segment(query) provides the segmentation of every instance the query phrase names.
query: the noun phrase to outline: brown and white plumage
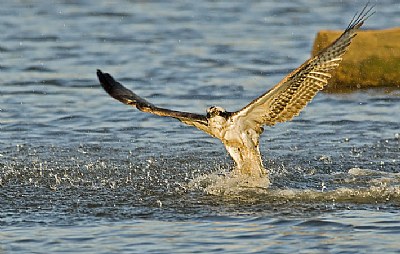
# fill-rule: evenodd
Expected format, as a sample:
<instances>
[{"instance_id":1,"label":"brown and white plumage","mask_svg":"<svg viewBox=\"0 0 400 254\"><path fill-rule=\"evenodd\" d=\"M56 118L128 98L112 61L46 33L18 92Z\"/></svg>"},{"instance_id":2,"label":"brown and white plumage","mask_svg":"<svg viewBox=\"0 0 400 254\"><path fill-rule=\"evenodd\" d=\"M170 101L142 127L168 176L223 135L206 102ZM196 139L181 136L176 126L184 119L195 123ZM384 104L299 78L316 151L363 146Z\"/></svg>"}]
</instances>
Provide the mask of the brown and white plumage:
<instances>
[{"instance_id":1,"label":"brown and white plumage","mask_svg":"<svg viewBox=\"0 0 400 254\"><path fill-rule=\"evenodd\" d=\"M300 112L315 95L326 86L331 76L330 72L339 65L352 40L356 35L358 29L362 26L364 22L371 14L372 7L367 10L367 4L359 15L355 15L347 28L338 39L331 44L314 57L308 60L288 75L274 87L253 101L244 108L239 111L234 113L234 117L252 124L272 126L279 122L284 122L290 120L295 116L297 116Z\"/></svg>"},{"instance_id":2,"label":"brown and white plumage","mask_svg":"<svg viewBox=\"0 0 400 254\"><path fill-rule=\"evenodd\" d=\"M325 87L331 76L330 72L339 65L352 40L366 19L372 15L371 11L373 7L368 8L368 3L360 13L355 15L346 29L339 38L314 57L308 60L288 75L271 89L254 100L242 109L236 112L228 112L219 107L212 107L207 110L207 116L171 110L155 106L115 81L111 75L97 71L98 78L102 86L109 95L123 103L133 106L142 111L161 116L173 117L187 124L195 127L221 140L236 163L236 171L241 174L247 174L255 177L266 176L267 172L263 166L259 149L259 137L263 130L263 125L272 126L279 122L284 122L290 120L299 113L316 94Z\"/></svg>"}]
</instances>

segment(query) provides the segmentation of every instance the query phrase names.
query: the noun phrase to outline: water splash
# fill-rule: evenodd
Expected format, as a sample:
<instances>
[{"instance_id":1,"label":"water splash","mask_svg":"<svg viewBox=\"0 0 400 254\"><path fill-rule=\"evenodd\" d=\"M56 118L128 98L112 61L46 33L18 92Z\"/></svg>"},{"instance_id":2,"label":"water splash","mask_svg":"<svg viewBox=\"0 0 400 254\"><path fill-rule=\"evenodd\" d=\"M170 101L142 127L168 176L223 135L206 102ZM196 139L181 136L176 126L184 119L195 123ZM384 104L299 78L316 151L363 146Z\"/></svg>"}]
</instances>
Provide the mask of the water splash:
<instances>
[{"instance_id":1,"label":"water splash","mask_svg":"<svg viewBox=\"0 0 400 254\"><path fill-rule=\"evenodd\" d=\"M213 195L230 195L239 193L250 190L257 192L260 191L266 191L270 185L270 181L268 177L263 177L263 178L244 175L237 174L233 172L229 172L227 173L218 171L207 175L203 175L196 178L191 181L188 185L189 189L199 189L204 191L205 193Z\"/></svg>"},{"instance_id":2,"label":"water splash","mask_svg":"<svg viewBox=\"0 0 400 254\"><path fill-rule=\"evenodd\" d=\"M321 180L321 189L311 188L300 188L278 187L270 184L269 179L257 179L221 172L217 172L197 177L188 184L188 188L193 189L200 190L210 195L221 196L228 199L240 197L243 200L260 201L268 203L282 202L303 203L329 203L333 205L337 203L368 204L380 204L385 203L400 204L400 173L392 173L376 170L357 168L350 168L346 173L336 173L329 176L328 180L326 175L322 178L315 176Z\"/></svg>"}]
</instances>

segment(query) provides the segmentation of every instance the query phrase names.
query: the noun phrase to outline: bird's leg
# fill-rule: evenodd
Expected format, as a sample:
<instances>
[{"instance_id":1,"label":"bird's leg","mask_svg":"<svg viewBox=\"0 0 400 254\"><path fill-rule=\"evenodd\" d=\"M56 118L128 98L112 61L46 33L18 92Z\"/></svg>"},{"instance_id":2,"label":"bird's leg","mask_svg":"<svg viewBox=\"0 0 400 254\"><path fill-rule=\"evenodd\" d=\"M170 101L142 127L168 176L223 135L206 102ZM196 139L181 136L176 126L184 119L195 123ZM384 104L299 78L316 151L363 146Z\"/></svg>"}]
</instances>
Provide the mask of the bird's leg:
<instances>
[{"instance_id":1,"label":"bird's leg","mask_svg":"<svg viewBox=\"0 0 400 254\"><path fill-rule=\"evenodd\" d=\"M267 172L263 165L260 153L258 146L250 149L246 147L242 147L240 148L226 145L226 149L236 163L235 173L242 175L250 176L255 177L267 177Z\"/></svg>"},{"instance_id":2,"label":"bird's leg","mask_svg":"<svg viewBox=\"0 0 400 254\"><path fill-rule=\"evenodd\" d=\"M267 177L267 171L264 167L262 161L261 155L258 146L251 149L246 150L248 151L245 151L246 156L244 156L245 159L239 169L242 174L245 174L254 177Z\"/></svg>"}]
</instances>

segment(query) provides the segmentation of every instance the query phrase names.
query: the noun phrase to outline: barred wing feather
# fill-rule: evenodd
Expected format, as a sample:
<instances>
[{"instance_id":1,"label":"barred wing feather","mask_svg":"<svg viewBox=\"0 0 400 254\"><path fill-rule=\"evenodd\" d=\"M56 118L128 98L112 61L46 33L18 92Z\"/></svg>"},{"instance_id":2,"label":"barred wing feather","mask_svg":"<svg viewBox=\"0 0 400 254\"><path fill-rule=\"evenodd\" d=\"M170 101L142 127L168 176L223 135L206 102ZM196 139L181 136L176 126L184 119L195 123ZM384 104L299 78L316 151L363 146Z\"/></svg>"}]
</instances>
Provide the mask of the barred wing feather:
<instances>
[{"instance_id":1,"label":"barred wing feather","mask_svg":"<svg viewBox=\"0 0 400 254\"><path fill-rule=\"evenodd\" d=\"M250 129L254 129L260 132L262 124L272 126L279 122L284 122L289 120L298 115L303 108L313 99L317 92L323 89L331 76L330 72L339 65L352 40L356 35L359 28L363 25L364 21L372 15L371 11L373 7L367 9L368 3L359 15L355 15L347 28L338 39L331 44L314 57L308 60L288 75L274 87L256 99L239 111L232 114L232 120L240 123L243 130Z\"/></svg>"}]
</instances>

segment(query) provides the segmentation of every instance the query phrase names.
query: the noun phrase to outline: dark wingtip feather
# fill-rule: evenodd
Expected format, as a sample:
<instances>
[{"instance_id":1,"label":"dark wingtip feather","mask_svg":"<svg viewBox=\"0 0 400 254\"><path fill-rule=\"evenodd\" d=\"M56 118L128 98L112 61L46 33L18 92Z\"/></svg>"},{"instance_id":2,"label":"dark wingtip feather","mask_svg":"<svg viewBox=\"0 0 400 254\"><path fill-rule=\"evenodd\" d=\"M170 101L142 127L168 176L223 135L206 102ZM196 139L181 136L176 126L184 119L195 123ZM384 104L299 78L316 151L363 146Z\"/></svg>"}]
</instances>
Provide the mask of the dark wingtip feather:
<instances>
[{"instance_id":1,"label":"dark wingtip feather","mask_svg":"<svg viewBox=\"0 0 400 254\"><path fill-rule=\"evenodd\" d=\"M113 81L115 82L111 75L107 73L103 73L100 69L97 69L97 76L99 80L100 83L106 92L110 94Z\"/></svg>"},{"instance_id":2,"label":"dark wingtip feather","mask_svg":"<svg viewBox=\"0 0 400 254\"><path fill-rule=\"evenodd\" d=\"M116 81L115 80L109 73L104 73L100 70L98 68L97 73L97 75L100 83L103 88L108 94L114 98L123 102L126 103L125 99L126 99L132 96L132 92L124 87Z\"/></svg>"},{"instance_id":3,"label":"dark wingtip feather","mask_svg":"<svg viewBox=\"0 0 400 254\"><path fill-rule=\"evenodd\" d=\"M376 13L373 10L375 6L375 4L374 3L371 7L370 5L370 1L368 1L361 11L360 13L356 12L345 31L347 31L353 29L357 29L362 26L365 21L374 14Z\"/></svg>"},{"instance_id":4,"label":"dark wingtip feather","mask_svg":"<svg viewBox=\"0 0 400 254\"><path fill-rule=\"evenodd\" d=\"M135 106L139 105L143 107L150 107L153 105L131 91L118 82L108 73L103 73L101 70L97 70L97 75L101 85L106 92L112 97L116 99L125 104L132 105L130 106Z\"/></svg>"},{"instance_id":5,"label":"dark wingtip feather","mask_svg":"<svg viewBox=\"0 0 400 254\"><path fill-rule=\"evenodd\" d=\"M106 81L104 79L104 75L102 71L99 69L98 68L96 73L98 78L101 84L102 83L104 83L101 81Z\"/></svg>"}]
</instances>

